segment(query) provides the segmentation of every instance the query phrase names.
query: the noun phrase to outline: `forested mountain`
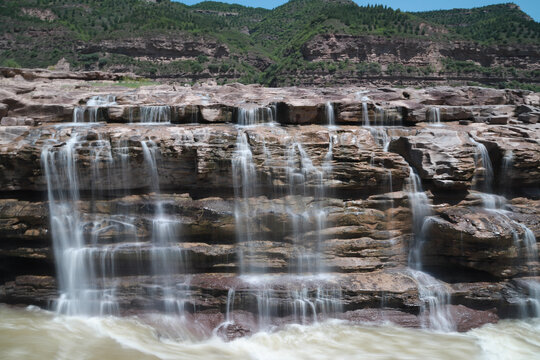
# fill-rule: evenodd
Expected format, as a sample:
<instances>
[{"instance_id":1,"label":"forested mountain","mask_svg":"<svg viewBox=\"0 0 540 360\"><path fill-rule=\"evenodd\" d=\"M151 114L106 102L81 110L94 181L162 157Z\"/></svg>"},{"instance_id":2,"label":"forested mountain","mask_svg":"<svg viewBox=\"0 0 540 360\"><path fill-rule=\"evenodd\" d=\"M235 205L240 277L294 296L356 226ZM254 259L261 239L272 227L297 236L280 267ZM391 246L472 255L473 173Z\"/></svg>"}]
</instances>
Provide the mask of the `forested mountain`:
<instances>
[{"instance_id":1,"label":"forested mountain","mask_svg":"<svg viewBox=\"0 0 540 360\"><path fill-rule=\"evenodd\" d=\"M0 64L4 66L43 67L55 66L63 57L73 69L130 72L153 78L173 78L191 82L214 79L219 83L235 81L262 83L268 85L321 84L327 85L385 79L392 82L405 81L409 78L427 78L462 81L468 80L494 84L504 81L534 83L539 80L540 25L513 4L504 4L471 9L410 13L382 6L359 6L348 0L293 0L273 10L212 2L204 2L191 6L169 1L123 0L5 0L0 3Z\"/></svg>"}]
</instances>

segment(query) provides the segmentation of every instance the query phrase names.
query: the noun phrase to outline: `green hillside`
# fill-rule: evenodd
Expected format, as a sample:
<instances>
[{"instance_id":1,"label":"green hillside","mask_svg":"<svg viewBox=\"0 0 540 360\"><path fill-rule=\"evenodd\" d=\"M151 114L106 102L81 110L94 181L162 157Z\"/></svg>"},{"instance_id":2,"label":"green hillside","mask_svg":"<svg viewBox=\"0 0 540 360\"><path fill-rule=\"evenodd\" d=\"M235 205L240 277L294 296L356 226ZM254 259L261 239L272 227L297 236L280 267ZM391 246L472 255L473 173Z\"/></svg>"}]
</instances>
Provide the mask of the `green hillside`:
<instances>
[{"instance_id":1,"label":"green hillside","mask_svg":"<svg viewBox=\"0 0 540 360\"><path fill-rule=\"evenodd\" d=\"M408 13L382 6L359 6L348 0L293 0L273 10L254 8L209 1L190 6L171 1L121 0L7 0L0 3L0 64L27 67L49 67L65 57L74 69L134 70L138 74L155 77L182 74L200 74L209 72L219 77L247 82L275 83L281 74L297 69L304 69L317 67L302 59L301 46L318 34L372 35L387 38L423 39L442 43L459 40L487 45L522 44L540 45L540 24L534 21L513 4L496 5L473 9ZM231 57L210 59L205 56L186 56L166 62L103 51L94 51L102 41L120 41L135 38L151 39L156 36L165 36L172 39L187 39L201 43L213 41L225 45L230 51ZM325 69L343 64L326 64L320 66ZM359 68L347 66L348 71Z\"/></svg>"}]
</instances>

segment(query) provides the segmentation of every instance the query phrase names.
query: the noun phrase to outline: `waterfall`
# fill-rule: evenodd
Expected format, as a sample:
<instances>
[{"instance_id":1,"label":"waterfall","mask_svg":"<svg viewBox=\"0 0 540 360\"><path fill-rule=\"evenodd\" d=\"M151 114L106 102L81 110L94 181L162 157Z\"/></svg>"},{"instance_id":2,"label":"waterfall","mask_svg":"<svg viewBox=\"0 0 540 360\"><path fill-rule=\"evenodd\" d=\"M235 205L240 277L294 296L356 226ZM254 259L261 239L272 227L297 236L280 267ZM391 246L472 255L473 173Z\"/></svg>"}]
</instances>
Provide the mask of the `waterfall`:
<instances>
[{"instance_id":1,"label":"waterfall","mask_svg":"<svg viewBox=\"0 0 540 360\"><path fill-rule=\"evenodd\" d=\"M143 141L141 144L146 165L150 175L149 181L150 187L155 198L154 203L155 209L152 221L152 233L151 237L152 245L150 253L153 273L158 279L155 284L155 295L162 298L165 311L168 314L183 314L184 310L186 293L189 288L189 283L185 282L179 282L173 277L180 272L185 272L185 261L182 249L176 245L178 241L179 235L180 222L166 215L163 199L161 199L158 170L159 148L153 141Z\"/></svg>"},{"instance_id":2,"label":"waterfall","mask_svg":"<svg viewBox=\"0 0 540 360\"><path fill-rule=\"evenodd\" d=\"M335 127L335 112L333 104L330 102L326 102L325 105L325 113L327 124L330 127Z\"/></svg>"},{"instance_id":3,"label":"waterfall","mask_svg":"<svg viewBox=\"0 0 540 360\"><path fill-rule=\"evenodd\" d=\"M418 285L419 297L423 302L421 319L423 327L445 332L455 331L456 326L453 322L452 316L449 309L448 304L450 304L451 297L449 292L445 285L430 275L424 272L416 270L410 270L410 273ZM426 316L425 312L428 312L428 316Z\"/></svg>"},{"instance_id":4,"label":"waterfall","mask_svg":"<svg viewBox=\"0 0 540 360\"><path fill-rule=\"evenodd\" d=\"M540 282L532 279L525 281L527 289L525 289L526 293L521 295L520 308L520 314L522 318L529 317L540 317ZM539 259L537 245L537 241L533 231L526 226L522 224L512 221L521 228L522 232L521 238L514 232L514 241L518 247L520 239L524 246L526 264L528 267L535 266L530 264L538 263ZM533 278L537 276L537 272L529 268L530 274Z\"/></svg>"},{"instance_id":5,"label":"waterfall","mask_svg":"<svg viewBox=\"0 0 540 360\"><path fill-rule=\"evenodd\" d=\"M478 180L477 173L475 173L475 184L481 189L485 192L491 192L493 180L494 176L493 167L488 151L484 144L478 142L471 138L472 143L475 145L475 154L474 158L477 169L481 166L483 171L483 177ZM480 183L480 185L477 184Z\"/></svg>"},{"instance_id":6,"label":"waterfall","mask_svg":"<svg viewBox=\"0 0 540 360\"><path fill-rule=\"evenodd\" d=\"M114 287L108 288L98 284L99 273L103 275L102 283L114 270L113 254L106 248L100 248L95 239L90 244L86 243L84 236L84 227L90 224L96 226L96 221L85 222L84 214L79 208L80 198L78 164L78 150L86 139L80 134L72 132L70 139L62 146L47 145L43 147L41 154L41 162L47 184L51 229L51 233L56 263L60 296L56 304L56 312L71 315L105 315L119 313L114 294ZM102 184L98 169L100 162L109 162L112 158L108 144L98 139L90 156L92 163L92 184ZM96 259L102 259L96 263Z\"/></svg>"},{"instance_id":7,"label":"waterfall","mask_svg":"<svg viewBox=\"0 0 540 360\"><path fill-rule=\"evenodd\" d=\"M471 141L475 147L474 161L477 169L476 169L473 181L474 187L479 192L475 195L481 199L484 210L503 217L508 223L521 229L522 235L521 237L514 231L514 242L518 248L523 244L522 248L525 252L525 263L539 262L536 237L530 228L510 218L505 210L507 201L504 196L493 194L493 187L494 175L493 166L489 154L485 145L477 141L471 137ZM522 298L520 307L521 317L533 316L536 317L540 316L540 283L533 280L527 281L527 288L526 293L520 294ZM501 183L503 189L509 188L511 179L510 174L512 167L513 157L513 153L510 149L505 154L502 160L501 173ZM536 272L532 272L532 277L536 276Z\"/></svg>"},{"instance_id":8,"label":"waterfall","mask_svg":"<svg viewBox=\"0 0 540 360\"><path fill-rule=\"evenodd\" d=\"M513 159L514 155L512 150L507 150L503 156L501 170L501 174L504 174L504 177L501 177L501 181L499 182L500 186L499 186L502 193L508 195L511 191L512 182L513 164Z\"/></svg>"},{"instance_id":9,"label":"waterfall","mask_svg":"<svg viewBox=\"0 0 540 360\"><path fill-rule=\"evenodd\" d=\"M313 322L336 313L341 310L340 291L333 285L329 286L326 280L319 278L325 271L322 259L323 241L322 230L326 229L325 190L325 178L331 176L333 153L334 134L329 134L328 150L321 160L320 165L315 165L301 143L291 140L286 147L284 165L274 161L271 154L265 150L264 139L262 143L265 166L273 168L272 173L279 175L284 188L274 188L275 193L265 193L272 205L268 205L273 213L281 213L289 219L291 228L289 236L292 244L292 252L287 263L289 275L273 275L264 268L264 260L253 266L254 259L259 259L259 255L255 256L261 236L256 194L261 186L256 171L255 162L248 135L245 130L239 130L235 149L232 160L233 183L235 192L235 214L240 272L251 288L256 298L259 327L265 329L271 327L274 317L289 316L299 323Z\"/></svg>"},{"instance_id":10,"label":"waterfall","mask_svg":"<svg viewBox=\"0 0 540 360\"><path fill-rule=\"evenodd\" d=\"M275 104L267 107L247 108L237 108L237 124L241 126L247 126L267 123L271 124L276 122L276 114L277 112Z\"/></svg>"},{"instance_id":11,"label":"waterfall","mask_svg":"<svg viewBox=\"0 0 540 360\"><path fill-rule=\"evenodd\" d=\"M409 266L416 270L421 270L422 265L421 258L422 247L425 240L424 236L426 221L431 214L431 209L428 197L422 188L421 179L411 166L409 168L408 191L407 193L412 212L412 219L413 243L410 247L409 252Z\"/></svg>"},{"instance_id":12,"label":"waterfall","mask_svg":"<svg viewBox=\"0 0 540 360\"><path fill-rule=\"evenodd\" d=\"M255 194L256 176L255 165L253 161L253 157L246 133L240 130L237 136L236 149L233 155L232 163L233 183L235 194L235 214L237 241L238 245L239 265L241 273L248 273L252 272L251 263L246 264L246 256L253 256L253 233L255 225L253 221L255 214L251 213L250 200ZM245 254L244 247L247 247L247 254Z\"/></svg>"},{"instance_id":13,"label":"waterfall","mask_svg":"<svg viewBox=\"0 0 540 360\"><path fill-rule=\"evenodd\" d=\"M368 129L375 140L383 150L383 151L387 152L390 144L390 137L389 137L385 128L380 126L374 126L376 127L369 126Z\"/></svg>"},{"instance_id":14,"label":"waterfall","mask_svg":"<svg viewBox=\"0 0 540 360\"><path fill-rule=\"evenodd\" d=\"M365 97L363 97L362 100L362 104L363 126L370 126L369 113L368 108L367 101L369 101L369 98Z\"/></svg>"},{"instance_id":15,"label":"waterfall","mask_svg":"<svg viewBox=\"0 0 540 360\"><path fill-rule=\"evenodd\" d=\"M477 141L471 137L470 139L475 147L474 161L476 168L473 181L474 189L482 192L479 195L484 203L484 207L488 209L496 209L499 202L500 204L500 200L496 195L492 194L492 186L494 175L493 166L489 154L485 145Z\"/></svg>"},{"instance_id":16,"label":"waterfall","mask_svg":"<svg viewBox=\"0 0 540 360\"><path fill-rule=\"evenodd\" d=\"M100 95L91 97L87 102L85 106L78 106L74 108L73 115L73 123L81 123L85 122L94 123L100 121L100 110L107 107L116 105L116 97L113 95Z\"/></svg>"},{"instance_id":17,"label":"waterfall","mask_svg":"<svg viewBox=\"0 0 540 360\"><path fill-rule=\"evenodd\" d=\"M130 196L127 190L131 175L127 143L115 142L116 147L108 140L101 138L98 132L89 127L78 127L76 132L73 128L69 138L66 142L53 141L42 148L41 161L47 185L52 239L58 277L58 286L60 294L55 306L57 312L70 315L118 315L120 311L116 290L119 283L116 272L117 259L122 259L124 269L137 270L141 265L140 251L147 251L153 277L147 286L154 300L161 301L163 310L171 314L182 314L190 283L185 279L177 280L173 276L185 271L184 254L176 244L180 227L179 222L166 216L166 203L160 198L158 169L159 153L157 145L150 141L141 143L149 175L149 181L154 199L153 205L154 213L151 219L151 238L149 243L141 242L129 208L122 208L110 214L103 214L100 202L111 196ZM136 254L127 262L122 254L127 252ZM67 134L62 127L58 127L57 135ZM85 201L89 202L90 208L82 207Z\"/></svg>"},{"instance_id":18,"label":"waterfall","mask_svg":"<svg viewBox=\"0 0 540 360\"><path fill-rule=\"evenodd\" d=\"M234 308L235 289L231 287L228 291L226 307L226 315L225 320L226 324L233 324L234 320L232 316L232 312Z\"/></svg>"},{"instance_id":19,"label":"waterfall","mask_svg":"<svg viewBox=\"0 0 540 360\"><path fill-rule=\"evenodd\" d=\"M375 109L375 113L374 117L373 126L372 125L369 118L369 113L367 101L371 100L364 96L362 99L362 113L363 119L362 126L369 130L374 139L385 152L387 151L390 143L390 138L388 135L386 125L387 127L388 118L384 109L377 107ZM391 125L395 125L395 120L393 117L392 120Z\"/></svg>"},{"instance_id":20,"label":"waterfall","mask_svg":"<svg viewBox=\"0 0 540 360\"><path fill-rule=\"evenodd\" d=\"M155 123L169 124L171 121L171 106L141 106L139 110L140 112L140 123L147 124L157 124Z\"/></svg>"},{"instance_id":21,"label":"waterfall","mask_svg":"<svg viewBox=\"0 0 540 360\"><path fill-rule=\"evenodd\" d=\"M293 210L298 203L288 205L287 211L291 219L293 227L293 241L297 255L297 259L296 268L298 273L319 273L322 271L321 264L321 253L322 241L321 230L326 227L325 221L326 215L324 208L321 203L325 194L324 177L324 170L314 166L312 161L299 142L292 142L289 146L287 152L287 166L286 171L289 194L289 198L297 201L301 201L300 205L304 211L300 212ZM315 232L314 243L305 238L305 234L311 230ZM314 202L309 206L302 200L309 196L313 197ZM306 186L311 185L314 189L312 193ZM315 228L311 227L314 222Z\"/></svg>"},{"instance_id":22,"label":"waterfall","mask_svg":"<svg viewBox=\"0 0 540 360\"><path fill-rule=\"evenodd\" d=\"M441 124L440 108L436 107L433 107L429 109L429 123L434 126L440 126Z\"/></svg>"},{"instance_id":23,"label":"waterfall","mask_svg":"<svg viewBox=\"0 0 540 360\"><path fill-rule=\"evenodd\" d=\"M423 304L421 311L423 322L423 326L442 331L451 331L455 329L455 325L453 321L447 305L450 303L450 295L448 290L445 285L433 277L422 271L422 250L426 237L426 233L429 228L431 219L431 208L429 200L422 188L421 179L411 166L409 169L408 192L408 196L412 212L412 222L413 240L409 247L408 263L410 268L409 273L418 285L419 297ZM429 314L426 318L426 312Z\"/></svg>"}]
</instances>

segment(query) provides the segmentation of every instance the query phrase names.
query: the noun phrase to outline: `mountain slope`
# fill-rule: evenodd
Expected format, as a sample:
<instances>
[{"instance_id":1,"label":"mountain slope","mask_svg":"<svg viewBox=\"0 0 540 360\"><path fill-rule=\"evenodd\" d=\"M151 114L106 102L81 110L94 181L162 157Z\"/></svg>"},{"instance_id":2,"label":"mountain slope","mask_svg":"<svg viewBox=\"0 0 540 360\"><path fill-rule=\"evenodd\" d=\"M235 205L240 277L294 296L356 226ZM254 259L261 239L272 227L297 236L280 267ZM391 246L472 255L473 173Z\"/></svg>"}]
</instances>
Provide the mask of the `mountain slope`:
<instances>
[{"instance_id":1,"label":"mountain slope","mask_svg":"<svg viewBox=\"0 0 540 360\"><path fill-rule=\"evenodd\" d=\"M156 2L144 0L8 0L0 3L0 64L29 67L52 67L63 57L76 69L98 69L114 71L130 71L149 77L173 78L190 82L214 79L221 83L230 81L259 82L270 85L294 84L303 77L303 83L323 84L321 78L331 74L336 83L353 81L355 76L374 78L379 77L448 77L478 79L480 75L495 83L507 79L523 82L537 82L538 52L540 45L540 24L532 20L514 4L505 4L473 9L408 13L381 6L359 6L348 0L293 0L273 10L254 8L208 1L191 6L165 0Z\"/></svg>"}]
</instances>

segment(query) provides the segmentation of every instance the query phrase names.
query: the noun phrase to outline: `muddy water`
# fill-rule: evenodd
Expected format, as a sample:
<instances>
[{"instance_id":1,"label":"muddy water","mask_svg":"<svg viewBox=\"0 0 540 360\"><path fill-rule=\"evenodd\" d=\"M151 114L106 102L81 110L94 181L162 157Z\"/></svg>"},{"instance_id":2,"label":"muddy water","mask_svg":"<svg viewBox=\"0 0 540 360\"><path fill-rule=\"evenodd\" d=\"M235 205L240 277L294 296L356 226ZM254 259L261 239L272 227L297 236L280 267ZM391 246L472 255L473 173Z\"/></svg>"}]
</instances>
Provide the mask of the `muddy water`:
<instances>
[{"instance_id":1,"label":"muddy water","mask_svg":"<svg viewBox=\"0 0 540 360\"><path fill-rule=\"evenodd\" d=\"M451 360L464 359L540 359L540 323L539 319L527 321L503 321L496 325L490 325L463 334L434 332L401 328L391 325L380 326L356 325L333 321L307 326L293 325L274 333L259 333L253 336L226 342L216 337L208 339L196 339L186 333L178 332L175 337L163 336L161 325L157 320L152 326L137 318L96 317L92 318L57 316L49 312L35 309L16 309L0 306L0 359L39 359L131 360L140 359L280 359L447 359Z\"/></svg>"}]
</instances>

